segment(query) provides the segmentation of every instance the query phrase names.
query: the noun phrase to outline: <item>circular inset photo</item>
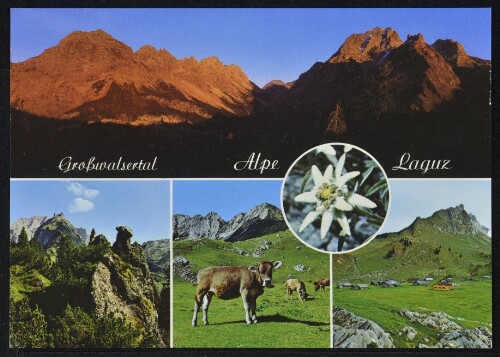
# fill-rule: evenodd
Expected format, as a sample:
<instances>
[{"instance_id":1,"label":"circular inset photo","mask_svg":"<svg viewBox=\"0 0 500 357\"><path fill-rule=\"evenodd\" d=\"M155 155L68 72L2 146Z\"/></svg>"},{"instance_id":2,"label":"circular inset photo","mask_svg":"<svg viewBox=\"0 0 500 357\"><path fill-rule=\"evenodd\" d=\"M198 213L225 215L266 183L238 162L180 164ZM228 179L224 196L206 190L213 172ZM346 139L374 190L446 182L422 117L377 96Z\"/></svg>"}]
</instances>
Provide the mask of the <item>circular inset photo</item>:
<instances>
[{"instance_id":1,"label":"circular inset photo","mask_svg":"<svg viewBox=\"0 0 500 357\"><path fill-rule=\"evenodd\" d=\"M306 244L318 250L331 253L342 253L351 251L364 245L374 238L385 220L390 206L390 189L386 175L380 164L368 153L359 147L342 143L332 143L318 146L306 152L295 161L287 172L282 188L282 202L286 223L295 235Z\"/></svg>"}]
</instances>

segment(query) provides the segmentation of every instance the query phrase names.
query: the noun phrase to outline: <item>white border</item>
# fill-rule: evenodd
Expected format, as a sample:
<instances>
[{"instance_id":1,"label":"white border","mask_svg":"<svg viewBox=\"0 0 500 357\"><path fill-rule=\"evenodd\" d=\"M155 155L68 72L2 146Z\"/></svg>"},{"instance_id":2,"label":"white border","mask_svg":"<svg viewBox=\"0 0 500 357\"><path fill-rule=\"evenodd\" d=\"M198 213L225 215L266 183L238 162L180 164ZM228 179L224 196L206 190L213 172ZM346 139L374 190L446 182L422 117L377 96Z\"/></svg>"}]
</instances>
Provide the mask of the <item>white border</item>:
<instances>
[{"instance_id":1,"label":"white border","mask_svg":"<svg viewBox=\"0 0 500 357\"><path fill-rule=\"evenodd\" d=\"M283 213L284 219L289 229L294 235L297 238L306 245L311 248L320 252L330 254L345 254L350 253L358 249L363 247L372 241L376 237L383 227L390 213L392 197L392 193L388 176L380 163L369 153L363 149L355 145L339 142L332 142L318 145L308 150L299 156L291 165L287 171L283 180L280 198L281 200L281 208ZM323 145L336 145L349 146L362 152L370 158L377 164L384 175L387 183L389 195L389 199L388 206L384 220L377 231L371 236L365 240L362 244L358 246L353 249L340 252L334 252L323 250L316 248L309 244L300 237L292 228L287 218L283 205L283 195L285 187L286 180L290 173L290 172L300 159L314 150Z\"/></svg>"}]
</instances>

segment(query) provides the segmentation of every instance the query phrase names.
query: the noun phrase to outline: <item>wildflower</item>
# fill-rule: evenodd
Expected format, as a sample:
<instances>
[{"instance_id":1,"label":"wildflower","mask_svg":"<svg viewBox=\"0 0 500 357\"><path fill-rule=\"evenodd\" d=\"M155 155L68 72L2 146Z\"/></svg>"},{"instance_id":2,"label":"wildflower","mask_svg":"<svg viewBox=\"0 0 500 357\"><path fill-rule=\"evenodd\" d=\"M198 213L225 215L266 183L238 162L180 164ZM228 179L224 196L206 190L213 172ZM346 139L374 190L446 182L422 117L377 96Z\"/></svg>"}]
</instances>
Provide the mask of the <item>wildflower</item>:
<instances>
[{"instance_id":1,"label":"wildflower","mask_svg":"<svg viewBox=\"0 0 500 357\"><path fill-rule=\"evenodd\" d=\"M323 240L335 219L341 227L340 236L344 236L351 235L348 219L344 212L348 212L353 210L355 206L370 208L375 208L376 204L369 199L350 190L346 183L359 175L360 171L354 171L343 174L344 166L346 157L345 152L339 159L334 171L333 166L329 165L326 169L323 174L315 164L311 169L314 185L313 190L299 194L295 198L295 202L311 203L316 205L315 209L307 214L298 230L301 232L310 224L321 216L321 226L320 235Z\"/></svg>"}]
</instances>

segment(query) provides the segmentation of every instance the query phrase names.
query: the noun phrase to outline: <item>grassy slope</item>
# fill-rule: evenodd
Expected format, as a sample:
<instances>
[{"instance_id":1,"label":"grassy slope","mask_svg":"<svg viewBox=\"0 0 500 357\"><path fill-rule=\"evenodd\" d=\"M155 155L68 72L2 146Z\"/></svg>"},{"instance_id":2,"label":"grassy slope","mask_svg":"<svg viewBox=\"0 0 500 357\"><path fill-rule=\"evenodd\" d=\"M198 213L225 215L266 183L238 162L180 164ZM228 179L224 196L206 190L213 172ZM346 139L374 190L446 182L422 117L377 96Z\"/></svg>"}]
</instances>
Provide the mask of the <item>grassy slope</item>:
<instances>
[{"instance_id":1,"label":"grassy slope","mask_svg":"<svg viewBox=\"0 0 500 357\"><path fill-rule=\"evenodd\" d=\"M279 347L283 348L300 347L326 348L330 347L330 296L328 288L325 292L315 293L311 283L306 281L329 276L329 256L308 248L302 244L289 232L281 232L279 238L274 234L241 242L231 243L220 241L206 240L196 243L189 241L174 241L174 257L181 255L187 258L194 266L195 271L205 267L219 265L251 265L262 260L282 260L284 265L273 273L274 288L267 290L257 301L257 313L259 324L247 325L244 320L244 311L241 299L225 300L213 298L209 313L210 325L193 328L191 322L193 311L193 298L196 287L175 275L173 288L174 300L174 347L226 347L230 348L245 347ZM289 274L306 282L306 288L311 296L309 301L298 301L295 294L293 300L286 300L286 292L283 284ZM234 249L245 249L249 254L264 241L273 241L274 245L259 258L239 255ZM298 264L303 264L311 268L306 272L297 272L292 267Z\"/></svg>"},{"instance_id":2,"label":"grassy slope","mask_svg":"<svg viewBox=\"0 0 500 357\"><path fill-rule=\"evenodd\" d=\"M37 271L33 269L28 271L23 267L19 265L15 265L10 268L10 297L16 302L22 299L26 293L42 290L50 285L51 281Z\"/></svg>"},{"instance_id":3,"label":"grassy slope","mask_svg":"<svg viewBox=\"0 0 500 357\"><path fill-rule=\"evenodd\" d=\"M432 341L436 341L437 332L430 328L416 323L412 323L407 319L397 314L402 309L427 313L434 311L442 311L454 317L459 317L465 320L453 320L464 328L470 328L484 326L491 328L492 318L492 290L491 280L463 282L456 286L450 291L435 291L429 286L419 286L415 287L405 283L399 288L386 289L372 286L369 290L360 291L347 289L334 289L334 306L342 307L358 315L376 322L387 332L391 334L394 339L396 347L414 347L420 342L427 344L433 344L422 340L426 337ZM418 333L416 339L410 343L404 337L400 337L398 333L404 326L411 326L416 329Z\"/></svg>"},{"instance_id":4,"label":"grassy slope","mask_svg":"<svg viewBox=\"0 0 500 357\"><path fill-rule=\"evenodd\" d=\"M365 247L349 254L334 256L334 280L339 281L349 279L363 281L384 277L405 280L411 277L419 277L430 276L439 279L448 274L460 279L465 279L475 276L491 274L491 243L479 236L454 235L439 232L426 225L419 229L418 235L414 236L407 230L400 233L394 233L385 238L377 238ZM386 254L394 247L397 255L392 259L385 259ZM404 238L409 239L413 244L405 250L403 243L399 241ZM440 254L435 254L435 250L441 246Z\"/></svg>"}]
</instances>

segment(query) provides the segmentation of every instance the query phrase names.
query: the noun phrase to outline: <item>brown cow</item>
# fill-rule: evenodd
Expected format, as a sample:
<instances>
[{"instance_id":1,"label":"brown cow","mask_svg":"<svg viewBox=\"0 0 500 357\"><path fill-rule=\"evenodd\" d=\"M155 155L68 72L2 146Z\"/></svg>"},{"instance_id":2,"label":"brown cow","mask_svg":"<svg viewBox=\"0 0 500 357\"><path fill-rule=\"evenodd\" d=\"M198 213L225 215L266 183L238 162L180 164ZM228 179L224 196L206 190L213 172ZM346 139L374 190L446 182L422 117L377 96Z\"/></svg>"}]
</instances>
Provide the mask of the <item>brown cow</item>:
<instances>
[{"instance_id":1,"label":"brown cow","mask_svg":"<svg viewBox=\"0 0 500 357\"><path fill-rule=\"evenodd\" d=\"M303 300L304 301L307 299L308 295L306 291L305 284L301 281L297 279L288 279L285 284L287 289L287 297L289 297L293 299L292 295L293 291L297 291L299 295L299 300Z\"/></svg>"},{"instance_id":2,"label":"brown cow","mask_svg":"<svg viewBox=\"0 0 500 357\"><path fill-rule=\"evenodd\" d=\"M233 299L241 296L244 305L246 322L249 324L257 322L256 313L256 300L264 291L264 287L273 287L272 282L272 271L281 267L282 261L276 261L274 262L264 261L256 266L231 266L211 267L200 270L197 276L197 289L195 297L194 310L194 314L192 322L193 327L197 325L197 317L200 306L203 304L203 323L208 326L208 319L207 315L209 306L213 295L225 300Z\"/></svg>"},{"instance_id":3,"label":"brown cow","mask_svg":"<svg viewBox=\"0 0 500 357\"><path fill-rule=\"evenodd\" d=\"M315 288L315 291L321 290L325 290L325 286L330 286L330 279L324 278L318 281L313 283Z\"/></svg>"}]
</instances>

